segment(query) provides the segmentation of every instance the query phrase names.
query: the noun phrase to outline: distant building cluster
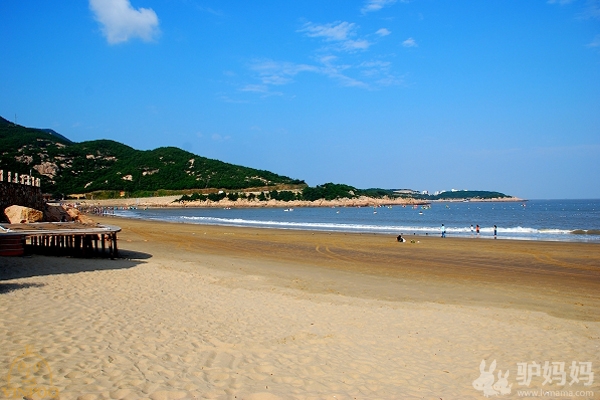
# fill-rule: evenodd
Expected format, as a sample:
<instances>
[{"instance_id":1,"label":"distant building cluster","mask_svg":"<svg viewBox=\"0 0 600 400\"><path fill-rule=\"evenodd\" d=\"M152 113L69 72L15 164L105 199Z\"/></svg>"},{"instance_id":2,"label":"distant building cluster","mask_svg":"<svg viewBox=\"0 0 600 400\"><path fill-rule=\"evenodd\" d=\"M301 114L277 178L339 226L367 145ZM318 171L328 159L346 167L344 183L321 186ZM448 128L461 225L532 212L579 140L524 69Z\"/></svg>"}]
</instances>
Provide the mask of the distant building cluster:
<instances>
[{"instance_id":1,"label":"distant building cluster","mask_svg":"<svg viewBox=\"0 0 600 400\"><path fill-rule=\"evenodd\" d=\"M400 195L419 195L417 194L426 195L430 195L430 192L427 190L420 191L411 189L397 189L399 190L394 190L394 193L396 193ZM441 194L447 192L447 190L441 190L433 192L433 196L436 196ZM468 191L468 189L451 189L451 192Z\"/></svg>"}]
</instances>

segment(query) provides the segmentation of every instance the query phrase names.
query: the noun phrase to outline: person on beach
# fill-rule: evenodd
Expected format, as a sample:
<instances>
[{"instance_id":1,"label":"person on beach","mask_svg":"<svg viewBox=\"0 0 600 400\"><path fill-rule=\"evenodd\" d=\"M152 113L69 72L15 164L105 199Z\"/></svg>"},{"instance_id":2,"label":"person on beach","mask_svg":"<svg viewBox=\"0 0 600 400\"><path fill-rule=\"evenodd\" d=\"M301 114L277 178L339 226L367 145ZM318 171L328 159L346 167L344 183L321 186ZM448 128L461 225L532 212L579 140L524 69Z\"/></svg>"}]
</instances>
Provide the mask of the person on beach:
<instances>
[{"instance_id":1,"label":"person on beach","mask_svg":"<svg viewBox=\"0 0 600 400\"><path fill-rule=\"evenodd\" d=\"M407 240L403 238L401 233L399 236L398 234L397 241L400 242L404 242Z\"/></svg>"},{"instance_id":2,"label":"person on beach","mask_svg":"<svg viewBox=\"0 0 600 400\"><path fill-rule=\"evenodd\" d=\"M498 226L494 225L494 232L493 230L494 234L494 239L498 238L497 237L497 227Z\"/></svg>"},{"instance_id":3,"label":"person on beach","mask_svg":"<svg viewBox=\"0 0 600 400\"><path fill-rule=\"evenodd\" d=\"M444 238L446 237L446 229L443 223L441 226L441 237Z\"/></svg>"},{"instance_id":4,"label":"person on beach","mask_svg":"<svg viewBox=\"0 0 600 400\"><path fill-rule=\"evenodd\" d=\"M474 236L474 228L472 224L471 223L470 228L471 236Z\"/></svg>"},{"instance_id":5,"label":"person on beach","mask_svg":"<svg viewBox=\"0 0 600 400\"><path fill-rule=\"evenodd\" d=\"M478 237L480 233L480 229L479 225L476 225L476 233Z\"/></svg>"}]
</instances>

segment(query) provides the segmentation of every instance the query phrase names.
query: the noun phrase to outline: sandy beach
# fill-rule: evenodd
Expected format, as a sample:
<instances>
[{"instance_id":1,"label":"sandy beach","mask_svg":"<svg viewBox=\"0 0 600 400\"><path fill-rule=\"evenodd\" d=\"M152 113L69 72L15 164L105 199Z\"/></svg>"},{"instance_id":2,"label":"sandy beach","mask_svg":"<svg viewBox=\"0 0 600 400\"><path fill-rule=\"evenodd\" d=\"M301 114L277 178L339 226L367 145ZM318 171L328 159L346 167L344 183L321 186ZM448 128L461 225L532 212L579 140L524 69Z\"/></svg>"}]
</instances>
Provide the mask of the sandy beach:
<instances>
[{"instance_id":1,"label":"sandy beach","mask_svg":"<svg viewBox=\"0 0 600 400\"><path fill-rule=\"evenodd\" d=\"M36 256L0 259L0 398L16 398L105 399L450 399L523 398L521 391L545 391L534 398L598 398L600 388L600 244L421 237L408 237L409 242L399 244L393 236L224 227L105 218L96 218L100 222L124 228L119 236L121 259L83 259ZM479 378L482 359L487 373L495 359L491 385L479 391L473 383ZM521 363L541 365L538 375L534 368L527 385ZM507 387L497 375L507 376Z\"/></svg>"}]
</instances>

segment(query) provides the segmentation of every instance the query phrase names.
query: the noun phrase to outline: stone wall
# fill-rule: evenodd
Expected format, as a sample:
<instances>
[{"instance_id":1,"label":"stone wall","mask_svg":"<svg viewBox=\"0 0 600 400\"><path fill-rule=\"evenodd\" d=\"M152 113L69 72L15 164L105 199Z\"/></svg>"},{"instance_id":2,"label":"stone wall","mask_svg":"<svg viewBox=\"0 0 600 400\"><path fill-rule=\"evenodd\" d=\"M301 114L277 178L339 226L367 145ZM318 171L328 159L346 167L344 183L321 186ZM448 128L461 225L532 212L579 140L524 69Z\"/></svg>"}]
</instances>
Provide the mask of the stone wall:
<instances>
[{"instance_id":1,"label":"stone wall","mask_svg":"<svg viewBox=\"0 0 600 400\"><path fill-rule=\"evenodd\" d=\"M41 188L37 186L26 185L12 182L0 181L0 220L6 221L4 214L4 209L12 205L16 205L33 208L43 212L45 206Z\"/></svg>"}]
</instances>

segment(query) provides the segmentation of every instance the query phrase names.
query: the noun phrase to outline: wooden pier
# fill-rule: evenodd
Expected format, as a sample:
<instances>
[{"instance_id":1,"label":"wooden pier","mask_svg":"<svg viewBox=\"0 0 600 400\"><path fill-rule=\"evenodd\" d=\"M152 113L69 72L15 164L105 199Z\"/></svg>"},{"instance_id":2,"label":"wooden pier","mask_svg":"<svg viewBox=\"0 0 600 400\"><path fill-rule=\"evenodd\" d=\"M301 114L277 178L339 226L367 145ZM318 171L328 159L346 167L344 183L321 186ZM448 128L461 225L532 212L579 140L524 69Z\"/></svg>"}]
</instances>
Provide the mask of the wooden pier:
<instances>
[{"instance_id":1,"label":"wooden pier","mask_svg":"<svg viewBox=\"0 0 600 400\"><path fill-rule=\"evenodd\" d=\"M90 226L72 222L62 222L58 223L45 222L41 223L9 224L0 224L0 256L17 256L31 253L49 255L85 257L107 257L114 258L118 256L117 233L121 231L121 227L106 225L100 225Z\"/></svg>"}]
</instances>

